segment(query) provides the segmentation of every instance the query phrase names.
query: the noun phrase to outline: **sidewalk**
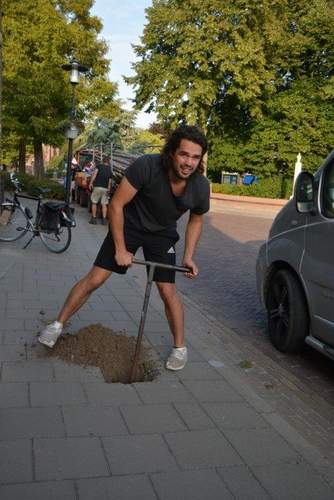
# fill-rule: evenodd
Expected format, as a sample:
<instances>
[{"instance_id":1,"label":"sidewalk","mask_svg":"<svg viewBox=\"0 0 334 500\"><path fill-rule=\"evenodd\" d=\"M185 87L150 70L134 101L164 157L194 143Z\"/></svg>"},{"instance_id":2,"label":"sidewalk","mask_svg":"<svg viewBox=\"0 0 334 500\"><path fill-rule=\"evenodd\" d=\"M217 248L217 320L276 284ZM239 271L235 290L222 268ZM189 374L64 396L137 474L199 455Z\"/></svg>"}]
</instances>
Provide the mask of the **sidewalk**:
<instances>
[{"instance_id":1,"label":"sidewalk","mask_svg":"<svg viewBox=\"0 0 334 500\"><path fill-rule=\"evenodd\" d=\"M87 210L77 208L78 224L69 250L64 255L53 255L46 250L38 238L24 251L22 241L6 245L0 244L1 375L0 384L0 500L36 500L48 498L66 500L168 500L291 499L330 500L334 498L334 465L280 416L279 412L251 387L239 363L247 358L247 352L225 327L202 314L199 306L185 298L187 336L190 355L189 363L183 371L174 373L163 370L157 381L130 385L106 384L98 368L84 368L43 357L43 347L36 344L36 334L46 322L54 318L69 289L90 267L106 231L105 227L88 225ZM146 274L142 266L134 266L125 278L113 276L73 318L68 330L74 332L83 326L100 322L116 331L125 329L129 335L136 335L142 305ZM152 292L145 331L147 340L164 361L172 343L160 301L154 288ZM220 338L214 334L220 329Z\"/></svg>"},{"instance_id":2,"label":"sidewalk","mask_svg":"<svg viewBox=\"0 0 334 500\"><path fill-rule=\"evenodd\" d=\"M268 219L273 219L288 201L288 200L264 198L257 197L228 195L226 194L212 193L210 197L210 203L211 211L216 212L240 215L251 217L258 217Z\"/></svg>"}]
</instances>

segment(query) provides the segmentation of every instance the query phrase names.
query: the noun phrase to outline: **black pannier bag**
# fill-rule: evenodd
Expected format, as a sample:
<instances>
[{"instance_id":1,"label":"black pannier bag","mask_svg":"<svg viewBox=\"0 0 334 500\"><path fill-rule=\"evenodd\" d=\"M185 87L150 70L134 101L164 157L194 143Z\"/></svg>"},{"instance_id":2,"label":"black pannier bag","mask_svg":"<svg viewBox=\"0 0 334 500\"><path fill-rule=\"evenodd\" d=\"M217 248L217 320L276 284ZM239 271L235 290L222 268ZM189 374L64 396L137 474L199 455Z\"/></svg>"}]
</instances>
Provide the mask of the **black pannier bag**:
<instances>
[{"instance_id":1,"label":"black pannier bag","mask_svg":"<svg viewBox=\"0 0 334 500\"><path fill-rule=\"evenodd\" d=\"M76 227L76 224L74 216L74 208L72 207L66 206L61 209L60 225L66 227Z\"/></svg>"},{"instance_id":2,"label":"black pannier bag","mask_svg":"<svg viewBox=\"0 0 334 500\"><path fill-rule=\"evenodd\" d=\"M38 225L40 229L49 232L54 232L59 230L61 226L60 219L60 210L59 212L60 207L58 202L48 202L43 204L40 208L40 213L39 218Z\"/></svg>"}]
</instances>

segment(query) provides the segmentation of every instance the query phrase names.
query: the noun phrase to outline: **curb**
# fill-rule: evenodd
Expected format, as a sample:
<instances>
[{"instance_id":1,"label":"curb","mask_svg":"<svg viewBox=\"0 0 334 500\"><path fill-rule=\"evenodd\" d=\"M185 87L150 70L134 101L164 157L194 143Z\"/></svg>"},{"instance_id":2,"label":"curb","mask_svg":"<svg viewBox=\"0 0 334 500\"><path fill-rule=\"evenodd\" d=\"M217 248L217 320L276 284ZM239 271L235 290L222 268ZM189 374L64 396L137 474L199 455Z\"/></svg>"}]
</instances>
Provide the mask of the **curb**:
<instances>
[{"instance_id":1,"label":"curb","mask_svg":"<svg viewBox=\"0 0 334 500\"><path fill-rule=\"evenodd\" d=\"M267 205L278 206L283 206L290 200L282 199L277 199L265 198L249 196L245 196L231 195L216 193L211 193L210 198L212 200L221 201L225 201L255 204Z\"/></svg>"}]
</instances>

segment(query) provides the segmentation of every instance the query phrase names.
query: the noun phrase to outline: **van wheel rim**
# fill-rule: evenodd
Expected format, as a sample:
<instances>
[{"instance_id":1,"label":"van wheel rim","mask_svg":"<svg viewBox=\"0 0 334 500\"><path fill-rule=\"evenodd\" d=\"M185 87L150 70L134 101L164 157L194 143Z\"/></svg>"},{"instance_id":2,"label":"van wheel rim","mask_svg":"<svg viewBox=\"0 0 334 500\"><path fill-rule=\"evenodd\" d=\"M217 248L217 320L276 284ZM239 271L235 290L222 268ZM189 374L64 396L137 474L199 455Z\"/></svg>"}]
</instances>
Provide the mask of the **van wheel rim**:
<instances>
[{"instance_id":1,"label":"van wheel rim","mask_svg":"<svg viewBox=\"0 0 334 500\"><path fill-rule=\"evenodd\" d=\"M288 290L285 285L279 285L277 282L274 287L274 291L272 299L272 303L269 312L269 317L274 326L276 331L280 336L285 335L289 326L289 303Z\"/></svg>"}]
</instances>

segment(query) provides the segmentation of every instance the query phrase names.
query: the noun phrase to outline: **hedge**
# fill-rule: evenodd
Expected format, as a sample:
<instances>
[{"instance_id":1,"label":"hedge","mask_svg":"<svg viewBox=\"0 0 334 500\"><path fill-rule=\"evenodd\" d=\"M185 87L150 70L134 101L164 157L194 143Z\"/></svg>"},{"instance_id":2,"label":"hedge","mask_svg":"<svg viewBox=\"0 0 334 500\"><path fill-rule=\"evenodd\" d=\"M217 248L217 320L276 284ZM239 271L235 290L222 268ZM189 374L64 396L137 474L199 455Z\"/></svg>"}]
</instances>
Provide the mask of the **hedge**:
<instances>
[{"instance_id":1,"label":"hedge","mask_svg":"<svg viewBox=\"0 0 334 500\"><path fill-rule=\"evenodd\" d=\"M50 190L44 197L48 199L53 199L64 200L64 187L58 183L49 179L38 179L35 177L28 174L21 173L17 173L17 176L22 185L23 191L28 194L34 196L38 195L37 187L46 188ZM5 183L5 191L13 191L14 187L10 180L9 173L5 172L0 172L0 175L4 177Z\"/></svg>"},{"instance_id":2,"label":"hedge","mask_svg":"<svg viewBox=\"0 0 334 500\"><path fill-rule=\"evenodd\" d=\"M290 178L284 178L283 180L279 177L273 177L269 178L260 178L257 184L253 184L249 186L241 184L236 185L228 184L212 183L212 193L218 193L236 195L260 197L277 199L278 198L288 199L292 193L293 180Z\"/></svg>"}]
</instances>

